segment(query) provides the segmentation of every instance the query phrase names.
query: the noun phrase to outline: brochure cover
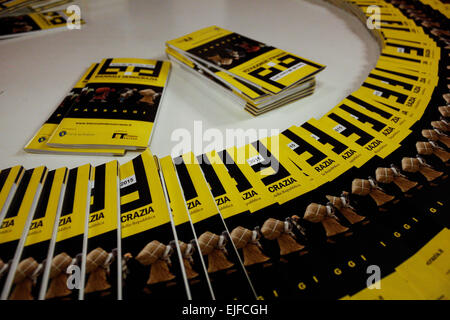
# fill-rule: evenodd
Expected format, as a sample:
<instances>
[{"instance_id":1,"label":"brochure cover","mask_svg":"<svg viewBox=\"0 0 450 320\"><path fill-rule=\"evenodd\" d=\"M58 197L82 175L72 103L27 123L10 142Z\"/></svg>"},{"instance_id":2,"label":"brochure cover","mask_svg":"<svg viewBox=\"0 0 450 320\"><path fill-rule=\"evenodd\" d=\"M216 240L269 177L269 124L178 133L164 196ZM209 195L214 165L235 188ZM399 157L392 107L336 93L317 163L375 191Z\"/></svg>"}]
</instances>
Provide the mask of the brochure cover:
<instances>
[{"instance_id":1,"label":"brochure cover","mask_svg":"<svg viewBox=\"0 0 450 320\"><path fill-rule=\"evenodd\" d=\"M13 278L13 281L9 292L5 292L9 300L37 300L44 275L48 276L50 264L49 254L53 251L55 238L62 206L62 200L64 193L68 169L66 168L60 168L49 172L45 181L26 239L22 253L19 258L19 262Z\"/></svg>"},{"instance_id":2,"label":"brochure cover","mask_svg":"<svg viewBox=\"0 0 450 320\"><path fill-rule=\"evenodd\" d=\"M23 176L24 170L23 166L18 165L10 168L0 170L0 225L2 224L4 216L5 216L17 188L17 187Z\"/></svg>"},{"instance_id":3,"label":"brochure cover","mask_svg":"<svg viewBox=\"0 0 450 320\"><path fill-rule=\"evenodd\" d=\"M42 166L34 169L29 169L25 171L3 220L0 230L0 260L2 264L0 276L1 299L6 300L8 295L25 241L37 204L44 183L48 172L46 167Z\"/></svg>"},{"instance_id":4,"label":"brochure cover","mask_svg":"<svg viewBox=\"0 0 450 320\"><path fill-rule=\"evenodd\" d=\"M201 252L192 222L190 218L183 194L171 156L167 156L160 159L159 163L162 177L166 193L166 199L169 203L171 210L172 222L175 229L176 239L179 243L180 255L184 265L185 278L188 283L191 297L188 299L211 299L215 300L215 296L209 275L207 271L205 262Z\"/></svg>"},{"instance_id":5,"label":"brochure cover","mask_svg":"<svg viewBox=\"0 0 450 320\"><path fill-rule=\"evenodd\" d=\"M103 148L120 148L132 150L144 149L149 145L154 124L161 106L171 66L170 62L146 59L126 58L109 58L103 60L88 82L85 88L90 96L83 102L75 103L65 116L48 141L48 145L56 147Z\"/></svg>"},{"instance_id":6,"label":"brochure cover","mask_svg":"<svg viewBox=\"0 0 450 320\"><path fill-rule=\"evenodd\" d=\"M120 213L119 178L119 165L117 161L113 161L97 166L92 169L92 184L88 232L84 291L83 296L85 300L97 299L120 300L122 295L121 288L122 265L121 252Z\"/></svg>"},{"instance_id":7,"label":"brochure cover","mask_svg":"<svg viewBox=\"0 0 450 320\"><path fill-rule=\"evenodd\" d=\"M139 156L120 166L121 231L122 235L123 283L123 296L125 300L140 299L185 299L188 295L188 289L183 278L183 261L179 260L177 245L171 223L169 212L155 161L149 149L148 149Z\"/></svg>"},{"instance_id":8,"label":"brochure cover","mask_svg":"<svg viewBox=\"0 0 450 320\"><path fill-rule=\"evenodd\" d=\"M49 258L50 268L48 278L44 278L39 298L49 300L77 300L82 298L83 282L83 274L85 267L86 245L85 236L87 227L86 226L89 215L89 209L91 189L91 172L92 168L90 164L86 164L69 170L67 180L58 227L53 255Z\"/></svg>"},{"instance_id":9,"label":"brochure cover","mask_svg":"<svg viewBox=\"0 0 450 320\"><path fill-rule=\"evenodd\" d=\"M63 100L57 108L23 149L26 151L32 153L66 154L95 155L123 155L126 150L116 149L102 149L60 148L48 147L47 142L64 117L74 104L84 103L90 98L91 92L85 86L96 70L99 64L92 64L85 73Z\"/></svg>"}]
</instances>

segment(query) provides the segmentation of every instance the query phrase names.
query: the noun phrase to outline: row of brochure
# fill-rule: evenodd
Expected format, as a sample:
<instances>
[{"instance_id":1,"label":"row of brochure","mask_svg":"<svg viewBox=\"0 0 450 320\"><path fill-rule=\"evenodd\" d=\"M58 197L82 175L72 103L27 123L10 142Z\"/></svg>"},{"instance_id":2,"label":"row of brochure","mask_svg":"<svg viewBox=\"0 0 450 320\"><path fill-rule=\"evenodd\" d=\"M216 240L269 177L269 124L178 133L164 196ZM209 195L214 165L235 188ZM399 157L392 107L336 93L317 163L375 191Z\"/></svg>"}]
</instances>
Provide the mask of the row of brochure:
<instances>
[{"instance_id":1,"label":"row of brochure","mask_svg":"<svg viewBox=\"0 0 450 320\"><path fill-rule=\"evenodd\" d=\"M150 143L154 125L158 116L171 68L171 62L146 59L126 58L107 58L98 63L92 64L47 120L24 148L26 152L61 154L80 154L123 155L126 150L144 150Z\"/></svg>"},{"instance_id":2,"label":"row of brochure","mask_svg":"<svg viewBox=\"0 0 450 320\"><path fill-rule=\"evenodd\" d=\"M450 287L448 250L450 246L448 189L450 100L446 75L448 68L445 35L432 34L427 26L419 27L409 16L418 11L445 27L445 17L420 1L407 2L416 9L401 8L380 0L357 0L336 3L352 13L366 12L367 6L376 5L380 8L381 28L372 32L383 46L379 61L360 88L347 97L322 117L292 126L277 136L264 138L245 145L196 155L189 153L174 157L154 157L148 149L131 161L121 164L114 161L95 167L88 164L77 168L49 170L43 167L26 170L19 166L0 171L0 285L2 299L266 299L450 299Z\"/></svg>"},{"instance_id":3,"label":"row of brochure","mask_svg":"<svg viewBox=\"0 0 450 320\"><path fill-rule=\"evenodd\" d=\"M167 42L166 47L166 53L169 59L184 67L195 75L199 76L221 89L252 115L258 115L299 99L313 94L315 86L315 75L323 70L325 66L237 33L215 26L204 28Z\"/></svg>"}]
</instances>

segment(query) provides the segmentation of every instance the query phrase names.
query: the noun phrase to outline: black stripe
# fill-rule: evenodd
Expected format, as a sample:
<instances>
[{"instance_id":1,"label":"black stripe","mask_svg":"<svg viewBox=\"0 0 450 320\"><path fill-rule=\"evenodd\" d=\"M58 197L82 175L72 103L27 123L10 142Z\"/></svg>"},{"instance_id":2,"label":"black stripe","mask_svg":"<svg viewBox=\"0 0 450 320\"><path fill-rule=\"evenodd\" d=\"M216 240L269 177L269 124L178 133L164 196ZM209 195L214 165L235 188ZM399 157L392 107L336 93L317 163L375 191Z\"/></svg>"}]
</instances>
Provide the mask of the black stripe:
<instances>
[{"instance_id":1,"label":"black stripe","mask_svg":"<svg viewBox=\"0 0 450 320\"><path fill-rule=\"evenodd\" d=\"M389 113L370 104L365 101L359 99L351 95L347 97L347 99L355 103L368 110L378 114L384 118L386 119L390 119L392 116L393 115Z\"/></svg>"},{"instance_id":2,"label":"black stripe","mask_svg":"<svg viewBox=\"0 0 450 320\"><path fill-rule=\"evenodd\" d=\"M1 192L8 177L11 171L11 168L7 168L9 169L5 169L0 172L0 192Z\"/></svg>"},{"instance_id":3,"label":"black stripe","mask_svg":"<svg viewBox=\"0 0 450 320\"><path fill-rule=\"evenodd\" d=\"M404 57L400 57L393 55L383 53L383 54L380 55L383 56L384 56L393 58L403 60L410 61L418 63L422 62L421 61L421 60L409 58Z\"/></svg>"},{"instance_id":4,"label":"black stripe","mask_svg":"<svg viewBox=\"0 0 450 320\"><path fill-rule=\"evenodd\" d=\"M25 194L28 188L34 169L30 169L25 171L24 175L15 193L12 201L10 205L6 214L5 219L17 216Z\"/></svg>"},{"instance_id":5,"label":"black stripe","mask_svg":"<svg viewBox=\"0 0 450 320\"><path fill-rule=\"evenodd\" d=\"M55 170L51 170L48 174L41 193L36 210L34 215L33 220L41 218L45 216L47 210L49 199L53 184L54 180L55 172Z\"/></svg>"},{"instance_id":6,"label":"black stripe","mask_svg":"<svg viewBox=\"0 0 450 320\"><path fill-rule=\"evenodd\" d=\"M78 168L72 168L74 169L70 169L66 188L63 203L61 215L61 217L67 215L71 214L73 210L75 193L77 180L78 170Z\"/></svg>"},{"instance_id":7,"label":"black stripe","mask_svg":"<svg viewBox=\"0 0 450 320\"><path fill-rule=\"evenodd\" d=\"M419 77L418 77L411 75L403 73L392 71L390 70L377 67L374 69L382 71L396 75L404 77L410 79L418 81Z\"/></svg>"},{"instance_id":8,"label":"black stripe","mask_svg":"<svg viewBox=\"0 0 450 320\"><path fill-rule=\"evenodd\" d=\"M196 193L195 187L187 169L186 165L183 160L181 156L174 158L175 167L180 181L180 182L184 195L186 201L192 200L198 196L197 191Z\"/></svg>"}]
</instances>

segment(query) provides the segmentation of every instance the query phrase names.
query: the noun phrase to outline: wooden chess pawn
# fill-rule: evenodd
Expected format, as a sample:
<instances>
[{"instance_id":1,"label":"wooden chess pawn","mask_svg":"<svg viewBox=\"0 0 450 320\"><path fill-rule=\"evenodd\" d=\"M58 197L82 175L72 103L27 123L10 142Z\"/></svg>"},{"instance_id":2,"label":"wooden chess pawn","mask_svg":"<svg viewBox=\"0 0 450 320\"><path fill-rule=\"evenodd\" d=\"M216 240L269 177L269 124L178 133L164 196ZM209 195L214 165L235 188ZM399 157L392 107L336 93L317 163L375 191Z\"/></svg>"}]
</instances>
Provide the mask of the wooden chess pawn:
<instances>
[{"instance_id":1,"label":"wooden chess pawn","mask_svg":"<svg viewBox=\"0 0 450 320\"><path fill-rule=\"evenodd\" d=\"M450 104L450 93L446 93L442 95L443 98L447 104Z\"/></svg>"},{"instance_id":2,"label":"wooden chess pawn","mask_svg":"<svg viewBox=\"0 0 450 320\"><path fill-rule=\"evenodd\" d=\"M192 256L195 250L194 245L191 243L187 243L180 241L178 241L178 242L180 249L187 278L188 280L193 279L197 277L198 273L193 269L192 265L194 261Z\"/></svg>"},{"instance_id":3,"label":"wooden chess pawn","mask_svg":"<svg viewBox=\"0 0 450 320\"><path fill-rule=\"evenodd\" d=\"M401 192L405 193L409 191L418 185L418 182L412 181L408 179L405 175L401 174L399 170L392 164L390 168L382 168L380 167L376 169L376 181L382 183L387 184L394 183L401 191Z\"/></svg>"},{"instance_id":4,"label":"wooden chess pawn","mask_svg":"<svg viewBox=\"0 0 450 320\"><path fill-rule=\"evenodd\" d=\"M74 263L74 259L72 259L67 253L63 252L53 258L52 263L50 269L50 273L49 278L51 279L46 295L46 299L65 297L71 294L71 290L68 289L67 284L68 275L66 271L69 266Z\"/></svg>"},{"instance_id":5,"label":"wooden chess pawn","mask_svg":"<svg viewBox=\"0 0 450 320\"><path fill-rule=\"evenodd\" d=\"M170 272L169 265L171 264L170 257L173 251L171 247L163 244L156 240L153 240L144 247L141 251L136 257L136 260L140 263L145 266L150 266L150 274L147 283L149 285L169 281L176 277Z\"/></svg>"},{"instance_id":6,"label":"wooden chess pawn","mask_svg":"<svg viewBox=\"0 0 450 320\"><path fill-rule=\"evenodd\" d=\"M280 250L280 254L281 256L285 255L302 250L305 247L296 241L296 237L292 230L294 226L290 219L286 219L285 221L278 220L273 218L270 218L266 220L261 228L261 232L266 239L271 240L277 240Z\"/></svg>"},{"instance_id":7,"label":"wooden chess pawn","mask_svg":"<svg viewBox=\"0 0 450 320\"><path fill-rule=\"evenodd\" d=\"M231 238L233 242L237 249L242 249L244 260L244 265L247 266L268 261L270 258L262 253L262 247L259 241L260 235L258 230L250 230L241 226L237 226L231 233Z\"/></svg>"},{"instance_id":8,"label":"wooden chess pawn","mask_svg":"<svg viewBox=\"0 0 450 320\"><path fill-rule=\"evenodd\" d=\"M437 129L441 131L442 132L449 132L450 130L450 123L446 120L443 118L442 118L438 121L432 121L431 123L432 127Z\"/></svg>"},{"instance_id":9,"label":"wooden chess pawn","mask_svg":"<svg viewBox=\"0 0 450 320\"><path fill-rule=\"evenodd\" d=\"M365 220L367 218L366 217L358 215L355 211L355 210L350 204L348 196L348 193L344 191L341 196L342 197L337 197L329 195L325 196L329 201L330 204L344 216L349 223L354 224L358 223Z\"/></svg>"},{"instance_id":10,"label":"wooden chess pawn","mask_svg":"<svg viewBox=\"0 0 450 320\"><path fill-rule=\"evenodd\" d=\"M208 260L208 273L211 273L231 268L235 265L227 259L226 241L227 240L224 234L220 235L220 236L211 232L206 231L198 238L198 242L202 255L207 256Z\"/></svg>"},{"instance_id":11,"label":"wooden chess pawn","mask_svg":"<svg viewBox=\"0 0 450 320\"><path fill-rule=\"evenodd\" d=\"M350 228L340 225L339 220L334 213L333 206L330 204L326 206L320 204L312 203L307 206L303 219L313 223L321 223L323 227L328 238L347 232Z\"/></svg>"},{"instance_id":12,"label":"wooden chess pawn","mask_svg":"<svg viewBox=\"0 0 450 320\"><path fill-rule=\"evenodd\" d=\"M433 169L430 165L426 163L424 159L418 156L416 158L406 157L402 158L402 171L409 172L413 173L418 172L424 176L428 182L432 182L443 175L443 172L438 171Z\"/></svg>"},{"instance_id":13,"label":"wooden chess pawn","mask_svg":"<svg viewBox=\"0 0 450 320\"><path fill-rule=\"evenodd\" d=\"M429 140L435 142L439 141L440 142L444 144L447 148L450 148L450 136L449 136L437 129L426 129L422 130L422 136L423 136Z\"/></svg>"},{"instance_id":14,"label":"wooden chess pawn","mask_svg":"<svg viewBox=\"0 0 450 320\"><path fill-rule=\"evenodd\" d=\"M450 153L445 150L434 142L432 141L427 142L419 141L416 143L416 147L418 154L423 155L434 155L439 158L442 162L446 164L450 158Z\"/></svg>"},{"instance_id":15,"label":"wooden chess pawn","mask_svg":"<svg viewBox=\"0 0 450 320\"><path fill-rule=\"evenodd\" d=\"M450 106L439 106L438 109L442 116L446 118L450 118Z\"/></svg>"},{"instance_id":16,"label":"wooden chess pawn","mask_svg":"<svg viewBox=\"0 0 450 320\"><path fill-rule=\"evenodd\" d=\"M113 259L112 253L108 253L102 248L98 247L87 254L86 259L86 273L88 276L87 282L85 288L85 293L97 292L98 291L102 291L112 288L108 281L109 267Z\"/></svg>"},{"instance_id":17,"label":"wooden chess pawn","mask_svg":"<svg viewBox=\"0 0 450 320\"><path fill-rule=\"evenodd\" d=\"M36 280L36 278L42 268L42 267L34 258L30 257L23 260L18 264L14 278L13 283L14 287L12 292L9 298L11 300L33 300L34 298L32 294L32 288Z\"/></svg>"},{"instance_id":18,"label":"wooden chess pawn","mask_svg":"<svg viewBox=\"0 0 450 320\"><path fill-rule=\"evenodd\" d=\"M368 195L375 201L377 206L379 207L393 200L395 197L391 195L386 194L376 183L370 176L369 179L354 179L352 182L352 193L357 195L364 196Z\"/></svg>"},{"instance_id":19,"label":"wooden chess pawn","mask_svg":"<svg viewBox=\"0 0 450 320\"><path fill-rule=\"evenodd\" d=\"M153 89L149 88L148 89L144 89L139 91L139 93L142 97L139 101L139 103L141 103L145 104L149 106L153 106L157 97L160 96L160 93L156 93Z\"/></svg>"}]
</instances>

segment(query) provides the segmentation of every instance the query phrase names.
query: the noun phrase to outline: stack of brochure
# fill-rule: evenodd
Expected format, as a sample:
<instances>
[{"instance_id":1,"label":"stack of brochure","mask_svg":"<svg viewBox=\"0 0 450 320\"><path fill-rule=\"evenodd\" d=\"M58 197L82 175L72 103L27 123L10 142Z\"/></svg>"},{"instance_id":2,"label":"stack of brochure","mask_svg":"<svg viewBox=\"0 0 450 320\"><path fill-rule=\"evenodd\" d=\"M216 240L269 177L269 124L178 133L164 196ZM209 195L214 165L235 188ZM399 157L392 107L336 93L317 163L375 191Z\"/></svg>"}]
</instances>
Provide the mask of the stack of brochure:
<instances>
[{"instance_id":1,"label":"stack of brochure","mask_svg":"<svg viewBox=\"0 0 450 320\"><path fill-rule=\"evenodd\" d=\"M216 26L211 26L170 41L166 42L166 52L170 60L178 63L194 73L210 80L226 92L252 115L258 115L312 94L315 87L315 75L326 67L324 66L277 48Z\"/></svg>"},{"instance_id":2,"label":"stack of brochure","mask_svg":"<svg viewBox=\"0 0 450 320\"><path fill-rule=\"evenodd\" d=\"M171 66L170 62L145 59L125 58L108 58L90 67L67 95L49 118L25 147L25 151L39 153L123 155L126 150L135 150L144 149L149 145L153 127L157 117L164 94Z\"/></svg>"}]
</instances>

